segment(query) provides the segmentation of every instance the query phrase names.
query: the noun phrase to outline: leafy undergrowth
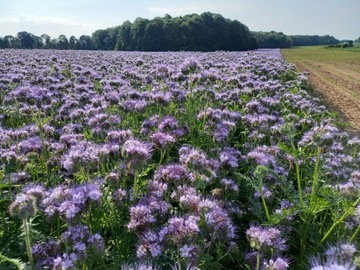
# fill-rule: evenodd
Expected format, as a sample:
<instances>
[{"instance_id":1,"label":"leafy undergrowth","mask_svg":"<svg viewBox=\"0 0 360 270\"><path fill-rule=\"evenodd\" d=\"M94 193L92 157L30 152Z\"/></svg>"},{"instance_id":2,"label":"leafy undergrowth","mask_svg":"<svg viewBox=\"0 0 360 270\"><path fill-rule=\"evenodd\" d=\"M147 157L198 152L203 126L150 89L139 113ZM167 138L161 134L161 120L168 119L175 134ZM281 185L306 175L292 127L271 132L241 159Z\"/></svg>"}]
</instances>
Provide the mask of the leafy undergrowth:
<instances>
[{"instance_id":1,"label":"leafy undergrowth","mask_svg":"<svg viewBox=\"0 0 360 270\"><path fill-rule=\"evenodd\" d=\"M341 130L335 118L309 94L306 77L295 72L295 68L278 56L265 52L165 53L52 51L26 51L4 50L0 52L0 165L1 219L0 244L0 269L189 269L321 269L326 266L354 270L358 260L360 209L359 202L360 170L360 139L349 135Z\"/></svg>"}]
</instances>

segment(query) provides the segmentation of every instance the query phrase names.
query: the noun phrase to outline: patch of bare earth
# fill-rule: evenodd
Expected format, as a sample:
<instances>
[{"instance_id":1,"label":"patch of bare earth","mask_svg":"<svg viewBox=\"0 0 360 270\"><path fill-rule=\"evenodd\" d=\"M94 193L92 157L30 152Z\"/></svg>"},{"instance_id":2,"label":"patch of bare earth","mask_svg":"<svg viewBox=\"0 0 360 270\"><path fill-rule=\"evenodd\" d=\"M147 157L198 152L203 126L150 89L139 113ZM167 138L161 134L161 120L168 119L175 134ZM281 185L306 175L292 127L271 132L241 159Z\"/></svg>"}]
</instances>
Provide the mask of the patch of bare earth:
<instances>
[{"instance_id":1,"label":"patch of bare earth","mask_svg":"<svg viewBox=\"0 0 360 270\"><path fill-rule=\"evenodd\" d=\"M334 64L324 64L314 61L308 60L301 63L296 63L297 69L302 72L308 71L311 74L307 75L310 82L319 98L323 100L330 110L339 112L341 119L351 125L346 128L350 133L360 136L360 74L352 69L350 68L343 69L342 67L338 67Z\"/></svg>"}]
</instances>

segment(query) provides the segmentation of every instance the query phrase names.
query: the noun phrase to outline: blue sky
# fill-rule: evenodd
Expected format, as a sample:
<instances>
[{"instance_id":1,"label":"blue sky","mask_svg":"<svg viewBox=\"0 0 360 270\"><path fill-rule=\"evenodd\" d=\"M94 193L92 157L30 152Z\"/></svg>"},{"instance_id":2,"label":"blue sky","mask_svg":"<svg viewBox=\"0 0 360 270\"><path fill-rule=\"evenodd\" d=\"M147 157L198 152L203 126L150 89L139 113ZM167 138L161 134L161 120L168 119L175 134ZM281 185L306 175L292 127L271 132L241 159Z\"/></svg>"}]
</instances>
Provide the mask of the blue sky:
<instances>
[{"instance_id":1,"label":"blue sky","mask_svg":"<svg viewBox=\"0 0 360 270\"><path fill-rule=\"evenodd\" d=\"M0 36L15 35L20 31L27 31L36 35L48 34L52 37L57 37L61 34L65 34L68 38L72 35L78 37L83 34L90 35L96 30L119 25L128 20L132 22L138 17L149 19L167 14L174 16L179 16L194 13L200 14L206 11L220 14L227 18L238 20L254 31L278 31L290 35L294 34L323 35L329 34L339 39L355 39L360 37L360 0L206 0L129 0L125 1L119 0L0 0Z\"/></svg>"}]
</instances>

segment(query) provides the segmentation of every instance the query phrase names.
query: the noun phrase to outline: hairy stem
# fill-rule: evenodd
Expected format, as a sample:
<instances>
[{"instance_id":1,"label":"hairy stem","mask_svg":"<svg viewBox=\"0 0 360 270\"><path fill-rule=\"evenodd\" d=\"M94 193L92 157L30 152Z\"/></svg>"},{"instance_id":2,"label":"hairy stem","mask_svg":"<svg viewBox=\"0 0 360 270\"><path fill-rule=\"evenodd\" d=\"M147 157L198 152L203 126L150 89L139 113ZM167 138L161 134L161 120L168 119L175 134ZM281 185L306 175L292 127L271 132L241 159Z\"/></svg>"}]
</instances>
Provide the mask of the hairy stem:
<instances>
[{"instance_id":1,"label":"hairy stem","mask_svg":"<svg viewBox=\"0 0 360 270\"><path fill-rule=\"evenodd\" d=\"M321 148L319 147L317 147L316 158L314 171L313 180L311 195L311 202L313 202L314 198L315 198L318 184L319 174L319 166L320 162Z\"/></svg>"},{"instance_id":2,"label":"hairy stem","mask_svg":"<svg viewBox=\"0 0 360 270\"><path fill-rule=\"evenodd\" d=\"M35 270L35 266L34 261L32 256L30 240L30 236L29 225L26 218L25 220L24 218L23 222L25 233L25 239L27 252L30 264L32 270Z\"/></svg>"},{"instance_id":3,"label":"hairy stem","mask_svg":"<svg viewBox=\"0 0 360 270\"><path fill-rule=\"evenodd\" d=\"M256 265L256 270L260 270L260 250L257 250Z\"/></svg>"},{"instance_id":4,"label":"hairy stem","mask_svg":"<svg viewBox=\"0 0 360 270\"><path fill-rule=\"evenodd\" d=\"M301 178L300 171L299 160L297 156L295 156L295 161L296 177L297 181L298 193L300 201L301 206L303 207L304 205L304 203L302 195ZM292 148L294 152L296 152L296 148L293 142L292 143Z\"/></svg>"},{"instance_id":5,"label":"hairy stem","mask_svg":"<svg viewBox=\"0 0 360 270\"><path fill-rule=\"evenodd\" d=\"M266 202L263 191L263 177L261 177L260 180L260 194L262 202L265 212L267 218L269 223L273 222L272 221L270 216L269 213Z\"/></svg>"}]
</instances>

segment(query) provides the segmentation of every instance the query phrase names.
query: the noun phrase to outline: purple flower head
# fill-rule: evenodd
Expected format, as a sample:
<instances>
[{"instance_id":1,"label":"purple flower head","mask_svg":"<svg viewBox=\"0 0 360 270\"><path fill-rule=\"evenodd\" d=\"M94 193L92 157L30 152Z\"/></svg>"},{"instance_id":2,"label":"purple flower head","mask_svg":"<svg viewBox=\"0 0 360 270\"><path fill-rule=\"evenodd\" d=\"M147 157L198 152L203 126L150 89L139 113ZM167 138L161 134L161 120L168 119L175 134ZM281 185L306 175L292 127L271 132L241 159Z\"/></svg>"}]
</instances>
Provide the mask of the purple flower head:
<instances>
[{"instance_id":1,"label":"purple flower head","mask_svg":"<svg viewBox=\"0 0 360 270\"><path fill-rule=\"evenodd\" d=\"M120 178L120 174L118 173L112 172L108 174L105 178L105 182L116 185L119 182Z\"/></svg>"},{"instance_id":2,"label":"purple flower head","mask_svg":"<svg viewBox=\"0 0 360 270\"><path fill-rule=\"evenodd\" d=\"M121 189L116 190L113 195L113 199L117 204L120 208L121 207L123 203L126 199L127 198L127 194L126 190L124 190L120 188Z\"/></svg>"},{"instance_id":3,"label":"purple flower head","mask_svg":"<svg viewBox=\"0 0 360 270\"><path fill-rule=\"evenodd\" d=\"M330 145L332 145L338 136L339 132L338 128L335 127L328 124L321 123L319 126L315 126L310 130L304 134L302 138L299 142L298 145L302 147L306 145L313 144L321 146Z\"/></svg>"},{"instance_id":4,"label":"purple flower head","mask_svg":"<svg viewBox=\"0 0 360 270\"><path fill-rule=\"evenodd\" d=\"M219 163L215 160L209 160L207 156L203 151L192 148L185 146L179 149L179 158L181 163L185 165L190 169L192 169L201 172L203 175L203 179L205 180L214 177L216 177L216 172L218 168Z\"/></svg>"},{"instance_id":5,"label":"purple flower head","mask_svg":"<svg viewBox=\"0 0 360 270\"><path fill-rule=\"evenodd\" d=\"M177 119L171 116L165 116L165 117L161 119L160 123L158 125L158 129L160 132L167 133L173 136L173 137L178 138L186 134L187 132L187 128L185 127L181 127L179 124Z\"/></svg>"},{"instance_id":6,"label":"purple flower head","mask_svg":"<svg viewBox=\"0 0 360 270\"><path fill-rule=\"evenodd\" d=\"M311 267L310 270L357 270L356 266L349 262L345 262L339 261L339 259L335 257L329 257L324 259L320 257L313 257L310 259L310 263Z\"/></svg>"},{"instance_id":7,"label":"purple flower head","mask_svg":"<svg viewBox=\"0 0 360 270\"><path fill-rule=\"evenodd\" d=\"M356 170L352 172L351 175L351 180L355 185L360 186L360 170Z\"/></svg>"},{"instance_id":8,"label":"purple flower head","mask_svg":"<svg viewBox=\"0 0 360 270\"><path fill-rule=\"evenodd\" d=\"M67 147L69 147L76 144L84 139L84 135L80 134L64 134L60 136L60 142L64 143Z\"/></svg>"},{"instance_id":9,"label":"purple flower head","mask_svg":"<svg viewBox=\"0 0 360 270\"><path fill-rule=\"evenodd\" d=\"M234 148L229 147L226 147L220 152L219 156L220 162L220 166L225 168L226 169L233 168L237 168L238 166L238 160L240 156L240 152Z\"/></svg>"},{"instance_id":10,"label":"purple flower head","mask_svg":"<svg viewBox=\"0 0 360 270\"><path fill-rule=\"evenodd\" d=\"M155 132L157 133L153 133L150 137L153 142L157 148L162 149L166 148L174 143L175 143L175 138L172 136L165 133L159 132Z\"/></svg>"},{"instance_id":11,"label":"purple flower head","mask_svg":"<svg viewBox=\"0 0 360 270\"><path fill-rule=\"evenodd\" d=\"M239 187L238 186L232 179L225 178L221 180L221 184L223 185L226 190L231 190L236 192L239 191Z\"/></svg>"},{"instance_id":12,"label":"purple flower head","mask_svg":"<svg viewBox=\"0 0 360 270\"><path fill-rule=\"evenodd\" d=\"M132 138L132 131L128 129L129 130L123 130L109 131L107 134L106 141L109 142L116 143L121 145L126 141Z\"/></svg>"},{"instance_id":13,"label":"purple flower head","mask_svg":"<svg viewBox=\"0 0 360 270\"><path fill-rule=\"evenodd\" d=\"M200 209L201 199L201 197L194 193L190 191L182 195L180 195L179 201L182 206L186 206L190 211L194 213L198 213Z\"/></svg>"},{"instance_id":14,"label":"purple flower head","mask_svg":"<svg viewBox=\"0 0 360 270\"><path fill-rule=\"evenodd\" d=\"M94 251L97 253L103 253L105 249L104 242L104 241L100 234L97 233L93 235L87 240L89 244L89 245L92 249Z\"/></svg>"},{"instance_id":15,"label":"purple flower head","mask_svg":"<svg viewBox=\"0 0 360 270\"><path fill-rule=\"evenodd\" d=\"M44 186L37 184L30 184L23 187L22 192L27 195L31 195L35 197L36 198L38 202L46 195L46 191L44 187Z\"/></svg>"},{"instance_id":16,"label":"purple flower head","mask_svg":"<svg viewBox=\"0 0 360 270\"><path fill-rule=\"evenodd\" d=\"M70 192L69 194L69 189L63 186L58 186L52 190L48 191L48 196L44 197L44 198L41 203L41 207L43 208L45 213L49 216L53 215L57 212L59 212L59 208L63 202L71 199Z\"/></svg>"},{"instance_id":17,"label":"purple flower head","mask_svg":"<svg viewBox=\"0 0 360 270\"><path fill-rule=\"evenodd\" d=\"M163 132L171 132L173 130L177 129L179 126L178 120L175 118L171 116L167 116L163 118L162 118L158 126L159 130Z\"/></svg>"},{"instance_id":18,"label":"purple flower head","mask_svg":"<svg viewBox=\"0 0 360 270\"><path fill-rule=\"evenodd\" d=\"M149 206L147 205L138 205L130 208L130 221L128 224L128 229L133 231L137 230L141 230L146 227L147 224L155 222L156 220Z\"/></svg>"},{"instance_id":19,"label":"purple flower head","mask_svg":"<svg viewBox=\"0 0 360 270\"><path fill-rule=\"evenodd\" d=\"M134 112L143 112L148 105L148 104L145 100L129 99L128 99L123 102L119 103L119 107L125 111L128 112L136 111Z\"/></svg>"},{"instance_id":20,"label":"purple flower head","mask_svg":"<svg viewBox=\"0 0 360 270\"><path fill-rule=\"evenodd\" d=\"M98 201L102 195L102 193L98 184L92 183L85 183L81 185L70 190L70 193L72 197L72 201L77 204L85 204L87 200L89 200Z\"/></svg>"},{"instance_id":21,"label":"purple flower head","mask_svg":"<svg viewBox=\"0 0 360 270\"><path fill-rule=\"evenodd\" d=\"M180 256L184 258L193 258L197 250L197 247L193 245L189 245L185 244L184 246L179 249L180 253Z\"/></svg>"},{"instance_id":22,"label":"purple flower head","mask_svg":"<svg viewBox=\"0 0 360 270\"><path fill-rule=\"evenodd\" d=\"M13 184L17 184L25 182L30 178L29 174L25 172L18 172L14 173L11 173L10 176L10 180Z\"/></svg>"},{"instance_id":23,"label":"purple flower head","mask_svg":"<svg viewBox=\"0 0 360 270\"><path fill-rule=\"evenodd\" d=\"M167 243L168 242L176 244L190 237L191 238L196 236L200 231L198 224L200 220L200 216L193 216L191 215L185 218L181 217L173 217L168 220L168 225L159 232L160 238L163 242L164 239Z\"/></svg>"},{"instance_id":24,"label":"purple flower head","mask_svg":"<svg viewBox=\"0 0 360 270\"><path fill-rule=\"evenodd\" d=\"M235 238L236 236L235 232L235 228L229 216L227 211L223 208L219 206L218 202L205 199L200 204L200 208L205 214L205 218L206 224L214 231L214 235L218 240L226 239L230 240Z\"/></svg>"},{"instance_id":25,"label":"purple flower head","mask_svg":"<svg viewBox=\"0 0 360 270\"><path fill-rule=\"evenodd\" d=\"M199 61L199 60L193 57L192 57L185 59L185 61L180 65L180 69L182 74L187 75L190 73L192 73L199 72L203 70L203 66L202 65Z\"/></svg>"},{"instance_id":26,"label":"purple flower head","mask_svg":"<svg viewBox=\"0 0 360 270\"><path fill-rule=\"evenodd\" d=\"M274 260L275 259L271 259L267 262L264 262L264 269L269 270L285 270L289 268L289 263L290 265L289 259L284 259L279 257Z\"/></svg>"},{"instance_id":27,"label":"purple flower head","mask_svg":"<svg viewBox=\"0 0 360 270\"><path fill-rule=\"evenodd\" d=\"M143 201L146 203L154 214L155 213L162 215L165 215L168 211L170 207L171 207L169 203L167 202L162 198L155 196L151 196ZM151 195L153 195L152 193Z\"/></svg>"},{"instance_id":28,"label":"purple flower head","mask_svg":"<svg viewBox=\"0 0 360 270\"><path fill-rule=\"evenodd\" d=\"M172 182L178 185L181 183L189 181L192 182L196 179L195 178L193 174L189 172L187 168L182 165L178 164L171 164L169 165L162 166L155 172L154 179L154 180L159 181L168 182Z\"/></svg>"},{"instance_id":29,"label":"purple flower head","mask_svg":"<svg viewBox=\"0 0 360 270\"><path fill-rule=\"evenodd\" d=\"M62 161L62 165L66 170L70 172L78 170L81 167L93 170L97 168L99 164L100 160L99 156L102 150L104 150L100 146L90 142L86 141L81 141L76 144L71 146L69 150L63 157Z\"/></svg>"},{"instance_id":30,"label":"purple flower head","mask_svg":"<svg viewBox=\"0 0 360 270\"><path fill-rule=\"evenodd\" d=\"M94 252L98 253L102 253L104 250L104 243L103 239L100 234L97 233L93 235L90 231L88 227L83 225L76 225L78 226L71 227L61 235L61 239L64 244L69 248L77 255L80 260L85 260L87 255L87 250L90 249Z\"/></svg>"},{"instance_id":31,"label":"purple flower head","mask_svg":"<svg viewBox=\"0 0 360 270\"><path fill-rule=\"evenodd\" d=\"M255 249L259 250L265 247L271 247L276 249L280 251L282 251L286 249L285 241L281 238L281 231L275 228L263 228L258 226L252 225L246 232L247 237L251 247Z\"/></svg>"},{"instance_id":32,"label":"purple flower head","mask_svg":"<svg viewBox=\"0 0 360 270\"><path fill-rule=\"evenodd\" d=\"M333 246L329 246L327 250L325 251L325 255L329 258L338 258L336 259L340 262L348 263L351 263L355 253L357 252L357 250L354 244L346 243L337 243L339 244Z\"/></svg>"},{"instance_id":33,"label":"purple flower head","mask_svg":"<svg viewBox=\"0 0 360 270\"><path fill-rule=\"evenodd\" d=\"M30 152L40 152L43 147L41 140L39 137L34 137L21 141L18 145L18 146L20 150L23 154L26 154Z\"/></svg>"},{"instance_id":34,"label":"purple flower head","mask_svg":"<svg viewBox=\"0 0 360 270\"><path fill-rule=\"evenodd\" d=\"M160 267L155 266L150 262L136 262L138 263L128 265L130 264L121 265L121 269L124 270L160 270ZM145 251L146 253L146 250Z\"/></svg>"},{"instance_id":35,"label":"purple flower head","mask_svg":"<svg viewBox=\"0 0 360 270\"><path fill-rule=\"evenodd\" d=\"M152 147L148 144L134 139L130 139L125 142L122 149L123 152L128 159L135 162L141 162L146 160L150 158L152 154Z\"/></svg>"},{"instance_id":36,"label":"purple flower head","mask_svg":"<svg viewBox=\"0 0 360 270\"><path fill-rule=\"evenodd\" d=\"M16 195L15 199L9 207L9 211L12 216L16 216L20 219L25 220L29 217L30 217L34 216L37 210L36 201L36 199L33 195L21 193Z\"/></svg>"},{"instance_id":37,"label":"purple flower head","mask_svg":"<svg viewBox=\"0 0 360 270\"><path fill-rule=\"evenodd\" d=\"M65 217L68 219L71 219L75 217L75 215L79 213L81 210L81 209L78 205L73 203L74 202L69 201L65 201L60 204L60 205L57 209L61 215L62 214L66 216Z\"/></svg>"},{"instance_id":38,"label":"purple flower head","mask_svg":"<svg viewBox=\"0 0 360 270\"><path fill-rule=\"evenodd\" d=\"M157 257L161 254L162 250L162 246L161 245L160 240L157 234L149 230L147 230L139 234L139 242L137 246L137 257L139 258L143 257L148 254L149 252L152 257Z\"/></svg>"},{"instance_id":39,"label":"purple flower head","mask_svg":"<svg viewBox=\"0 0 360 270\"><path fill-rule=\"evenodd\" d=\"M66 253L65 253L61 256L63 257L59 256L53 260L53 263L54 269L58 269L69 270L75 269L74 263L79 259L75 253L71 253L70 255Z\"/></svg>"},{"instance_id":40,"label":"purple flower head","mask_svg":"<svg viewBox=\"0 0 360 270\"><path fill-rule=\"evenodd\" d=\"M158 115L155 115L149 118L149 119L144 121L141 126L141 132L142 134L146 134L152 129L158 125L159 117Z\"/></svg>"},{"instance_id":41,"label":"purple flower head","mask_svg":"<svg viewBox=\"0 0 360 270\"><path fill-rule=\"evenodd\" d=\"M246 157L253 160L259 165L270 165L275 164L275 158L270 152L268 147L266 146L262 147L258 147L249 152Z\"/></svg>"},{"instance_id":42,"label":"purple flower head","mask_svg":"<svg viewBox=\"0 0 360 270\"><path fill-rule=\"evenodd\" d=\"M34 244L31 249L32 254L34 259L36 263L36 267L39 267L44 268L47 266L52 267L54 262L54 258L55 258L59 257L61 253L60 242L58 241L50 241L48 242L44 242L40 244Z\"/></svg>"}]
</instances>

